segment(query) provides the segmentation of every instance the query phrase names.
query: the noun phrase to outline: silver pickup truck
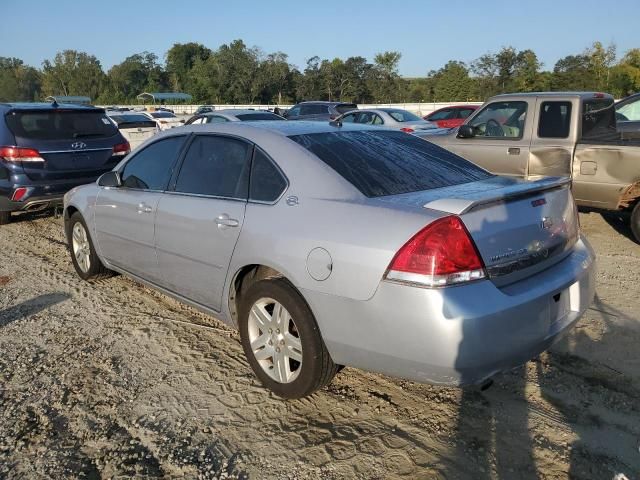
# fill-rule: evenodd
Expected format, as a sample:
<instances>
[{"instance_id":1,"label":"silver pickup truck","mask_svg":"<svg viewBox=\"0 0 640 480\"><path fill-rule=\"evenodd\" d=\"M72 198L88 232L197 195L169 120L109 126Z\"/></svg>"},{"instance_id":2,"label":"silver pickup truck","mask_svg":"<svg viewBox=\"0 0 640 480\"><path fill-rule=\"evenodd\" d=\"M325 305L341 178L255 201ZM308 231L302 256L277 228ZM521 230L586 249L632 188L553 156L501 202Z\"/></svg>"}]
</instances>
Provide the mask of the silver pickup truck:
<instances>
[{"instance_id":1,"label":"silver pickup truck","mask_svg":"<svg viewBox=\"0 0 640 480\"><path fill-rule=\"evenodd\" d=\"M625 139L616 129L616 120L613 97L607 94L584 92L550 92L500 95L491 98L458 128L415 132L421 137L454 152L496 174L536 179L545 176L572 176L574 197L579 206L602 210L628 212L631 228L636 240L640 241L640 139Z\"/></svg>"}]
</instances>

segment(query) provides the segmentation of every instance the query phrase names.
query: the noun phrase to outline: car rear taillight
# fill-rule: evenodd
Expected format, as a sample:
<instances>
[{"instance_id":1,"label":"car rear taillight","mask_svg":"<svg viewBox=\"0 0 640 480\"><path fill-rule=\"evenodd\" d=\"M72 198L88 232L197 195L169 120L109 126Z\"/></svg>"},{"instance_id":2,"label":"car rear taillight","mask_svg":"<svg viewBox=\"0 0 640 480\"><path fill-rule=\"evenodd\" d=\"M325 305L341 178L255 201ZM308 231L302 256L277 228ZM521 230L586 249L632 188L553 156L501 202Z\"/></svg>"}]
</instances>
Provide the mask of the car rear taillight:
<instances>
[{"instance_id":1,"label":"car rear taillight","mask_svg":"<svg viewBox=\"0 0 640 480\"><path fill-rule=\"evenodd\" d=\"M404 127L400 129L400 130L407 133L413 133L415 130L412 128L408 127Z\"/></svg>"},{"instance_id":2,"label":"car rear taillight","mask_svg":"<svg viewBox=\"0 0 640 480\"><path fill-rule=\"evenodd\" d=\"M44 160L41 156L38 150L29 148L16 147L6 146L2 146L0 149L0 157L7 161L16 162L44 162Z\"/></svg>"},{"instance_id":3,"label":"car rear taillight","mask_svg":"<svg viewBox=\"0 0 640 480\"><path fill-rule=\"evenodd\" d=\"M127 155L130 151L130 144L127 142L123 142L125 143L118 144L113 147L113 151L112 155L115 156L123 156Z\"/></svg>"},{"instance_id":4,"label":"car rear taillight","mask_svg":"<svg viewBox=\"0 0 640 480\"><path fill-rule=\"evenodd\" d=\"M24 187L20 187L15 189L11 198L12 201L20 202L27 194L29 190L28 188Z\"/></svg>"},{"instance_id":5,"label":"car rear taillight","mask_svg":"<svg viewBox=\"0 0 640 480\"><path fill-rule=\"evenodd\" d=\"M431 287L439 287L481 279L486 276L483 263L477 250L466 228L458 216L448 216L439 219L428 225L411 238L397 253L388 268L385 278L393 281Z\"/></svg>"}]
</instances>

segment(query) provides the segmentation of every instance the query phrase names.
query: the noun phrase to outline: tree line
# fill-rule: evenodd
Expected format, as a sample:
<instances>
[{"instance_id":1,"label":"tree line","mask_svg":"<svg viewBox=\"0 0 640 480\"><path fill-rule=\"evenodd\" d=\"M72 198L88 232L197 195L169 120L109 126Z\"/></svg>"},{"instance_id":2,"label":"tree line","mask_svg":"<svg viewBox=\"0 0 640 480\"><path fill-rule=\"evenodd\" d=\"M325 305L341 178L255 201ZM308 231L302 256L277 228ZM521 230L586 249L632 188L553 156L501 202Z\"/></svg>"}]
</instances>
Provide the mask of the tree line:
<instances>
[{"instance_id":1,"label":"tree line","mask_svg":"<svg viewBox=\"0 0 640 480\"><path fill-rule=\"evenodd\" d=\"M135 96L142 92L180 91L193 95L193 103L236 104L281 104L307 100L334 100L363 103L482 101L494 94L509 92L568 90L591 90L608 92L619 98L640 90L640 48L631 49L618 58L615 45L604 46L601 42L595 42L581 53L567 56L557 61L552 69L546 69L535 53L529 49L519 51L509 46L487 53L468 63L454 60L420 78L402 78L397 71L401 52L389 51L376 54L372 62L360 56L346 58L322 59L316 56L309 58L302 69L290 64L286 53L278 52L266 54L257 47L250 48L240 39L213 50L199 43L174 44L167 52L162 63L155 53L145 52L132 55L105 71L97 57L86 52L67 50L57 53L53 59L44 60L40 69L27 65L19 58L0 57L0 101L38 101L49 95L88 95L96 104L135 103Z\"/></svg>"}]
</instances>

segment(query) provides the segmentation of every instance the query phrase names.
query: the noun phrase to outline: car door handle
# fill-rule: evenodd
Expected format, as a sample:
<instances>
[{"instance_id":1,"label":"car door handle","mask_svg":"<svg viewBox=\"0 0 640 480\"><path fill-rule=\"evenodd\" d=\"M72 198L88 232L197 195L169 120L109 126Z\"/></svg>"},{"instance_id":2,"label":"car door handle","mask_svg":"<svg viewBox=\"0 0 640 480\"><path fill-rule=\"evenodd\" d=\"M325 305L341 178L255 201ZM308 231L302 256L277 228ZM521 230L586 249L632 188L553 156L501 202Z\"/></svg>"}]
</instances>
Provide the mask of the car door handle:
<instances>
[{"instance_id":1,"label":"car door handle","mask_svg":"<svg viewBox=\"0 0 640 480\"><path fill-rule=\"evenodd\" d=\"M138 214L146 213L150 213L153 211L152 207L143 202L139 204L138 203L137 210Z\"/></svg>"},{"instance_id":2,"label":"car door handle","mask_svg":"<svg viewBox=\"0 0 640 480\"><path fill-rule=\"evenodd\" d=\"M219 228L230 227L235 227L239 226L239 221L235 219L230 218L228 214L225 213L218 216L215 220L215 222Z\"/></svg>"},{"instance_id":3,"label":"car door handle","mask_svg":"<svg viewBox=\"0 0 640 480\"><path fill-rule=\"evenodd\" d=\"M520 148L518 147L512 147L508 148L508 154L511 155L519 155L520 153Z\"/></svg>"}]
</instances>

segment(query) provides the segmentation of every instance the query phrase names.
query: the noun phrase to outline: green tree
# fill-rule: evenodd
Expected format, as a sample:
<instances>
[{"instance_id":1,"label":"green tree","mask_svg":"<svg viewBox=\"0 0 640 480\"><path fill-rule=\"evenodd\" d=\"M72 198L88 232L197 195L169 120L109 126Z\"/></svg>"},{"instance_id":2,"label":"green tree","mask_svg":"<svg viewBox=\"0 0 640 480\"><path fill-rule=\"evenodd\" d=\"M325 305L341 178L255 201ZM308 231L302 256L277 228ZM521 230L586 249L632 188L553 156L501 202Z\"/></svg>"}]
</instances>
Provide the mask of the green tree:
<instances>
[{"instance_id":1,"label":"green tree","mask_svg":"<svg viewBox=\"0 0 640 480\"><path fill-rule=\"evenodd\" d=\"M579 55L569 55L557 61L554 67L551 82L551 86L552 90L561 90L574 91L589 90L593 89L596 83L596 79L594 73L591 69L589 56L581 54Z\"/></svg>"},{"instance_id":2,"label":"green tree","mask_svg":"<svg viewBox=\"0 0 640 480\"><path fill-rule=\"evenodd\" d=\"M74 50L65 50L56 54L53 60L44 60L43 65L43 71L42 78L44 95L77 95L88 96L93 99L97 98L101 90L105 77L100 63L95 56Z\"/></svg>"},{"instance_id":3,"label":"green tree","mask_svg":"<svg viewBox=\"0 0 640 480\"><path fill-rule=\"evenodd\" d=\"M191 42L186 44L176 43L166 52L166 71L169 77L171 88L175 91L190 92L193 82L193 78L191 72L196 62L206 61L212 53L210 49L199 43Z\"/></svg>"},{"instance_id":4,"label":"green tree","mask_svg":"<svg viewBox=\"0 0 640 480\"><path fill-rule=\"evenodd\" d=\"M434 101L438 102L451 101L468 101L471 95L471 90L472 84L467 67L463 62L455 61L449 61L444 67L432 75L434 82Z\"/></svg>"},{"instance_id":5,"label":"green tree","mask_svg":"<svg viewBox=\"0 0 640 480\"><path fill-rule=\"evenodd\" d=\"M374 58L374 66L370 69L368 77L368 87L372 94L374 101L384 103L393 102L400 99L402 86L402 82L398 73L398 65L401 58L401 53L396 51L387 51L385 52L376 54Z\"/></svg>"},{"instance_id":6,"label":"green tree","mask_svg":"<svg viewBox=\"0 0 640 480\"><path fill-rule=\"evenodd\" d=\"M148 52L142 52L128 57L121 63L113 66L107 73L105 85L98 101L105 103L117 103L134 102L136 96L144 91L162 91L169 88L167 75L163 70L155 54Z\"/></svg>"},{"instance_id":7,"label":"green tree","mask_svg":"<svg viewBox=\"0 0 640 480\"><path fill-rule=\"evenodd\" d=\"M542 64L538 59L536 54L531 50L527 49L519 52L516 57L514 68L512 84L515 92L531 92L541 89L541 82L540 71Z\"/></svg>"},{"instance_id":8,"label":"green tree","mask_svg":"<svg viewBox=\"0 0 640 480\"><path fill-rule=\"evenodd\" d=\"M605 48L601 42L595 41L591 47L584 52L584 54L589 60L589 66L595 77L595 83L592 88L592 89L604 91L608 91L609 87L610 73L611 68L615 61L616 55L616 47L614 43Z\"/></svg>"},{"instance_id":9,"label":"green tree","mask_svg":"<svg viewBox=\"0 0 640 480\"><path fill-rule=\"evenodd\" d=\"M40 74L35 68L24 65L23 61L17 58L0 57L0 101L30 101L39 100L41 96L41 81Z\"/></svg>"}]
</instances>

